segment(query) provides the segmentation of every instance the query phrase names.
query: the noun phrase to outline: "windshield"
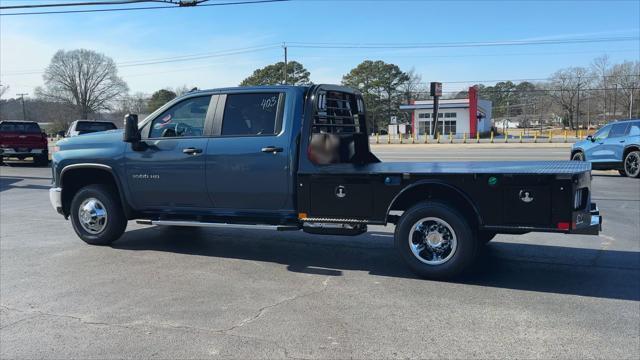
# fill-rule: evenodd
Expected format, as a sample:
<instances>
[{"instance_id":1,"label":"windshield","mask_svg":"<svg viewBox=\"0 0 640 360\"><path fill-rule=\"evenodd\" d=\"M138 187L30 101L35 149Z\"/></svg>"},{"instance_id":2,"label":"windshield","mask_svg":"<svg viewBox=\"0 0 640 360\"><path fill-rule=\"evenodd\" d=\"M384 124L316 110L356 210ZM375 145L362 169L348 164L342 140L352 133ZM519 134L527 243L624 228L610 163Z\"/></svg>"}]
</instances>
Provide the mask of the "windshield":
<instances>
[{"instance_id":1,"label":"windshield","mask_svg":"<svg viewBox=\"0 0 640 360\"><path fill-rule=\"evenodd\" d=\"M116 127L113 123L107 122L79 122L76 126L76 131L82 134L97 132L116 129Z\"/></svg>"},{"instance_id":2,"label":"windshield","mask_svg":"<svg viewBox=\"0 0 640 360\"><path fill-rule=\"evenodd\" d=\"M41 130L37 123L2 123L0 126L0 131L5 132L33 133L40 133Z\"/></svg>"},{"instance_id":3,"label":"windshield","mask_svg":"<svg viewBox=\"0 0 640 360\"><path fill-rule=\"evenodd\" d=\"M605 126L596 132L593 136L594 139L603 139L607 138L609 132L611 128L611 126Z\"/></svg>"}]
</instances>

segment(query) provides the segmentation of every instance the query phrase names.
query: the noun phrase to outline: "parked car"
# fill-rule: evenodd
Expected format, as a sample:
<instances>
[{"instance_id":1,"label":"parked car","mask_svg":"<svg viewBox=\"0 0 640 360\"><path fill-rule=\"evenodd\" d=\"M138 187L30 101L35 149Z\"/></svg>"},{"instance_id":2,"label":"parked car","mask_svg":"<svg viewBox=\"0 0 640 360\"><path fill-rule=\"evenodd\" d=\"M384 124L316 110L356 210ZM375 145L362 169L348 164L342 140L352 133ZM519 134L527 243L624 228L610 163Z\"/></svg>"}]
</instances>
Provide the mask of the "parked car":
<instances>
[{"instance_id":1,"label":"parked car","mask_svg":"<svg viewBox=\"0 0 640 360\"><path fill-rule=\"evenodd\" d=\"M105 121L81 120L77 120L72 122L66 134L67 137L77 136L80 135L97 132L118 129L114 123Z\"/></svg>"},{"instance_id":2,"label":"parked car","mask_svg":"<svg viewBox=\"0 0 640 360\"><path fill-rule=\"evenodd\" d=\"M585 140L577 142L572 146L571 155L571 160L582 161L587 161L591 163L593 169L604 170L618 170L621 175L636 178L640 177L640 119L618 121L608 124L600 129L593 135L589 135Z\"/></svg>"},{"instance_id":3,"label":"parked car","mask_svg":"<svg viewBox=\"0 0 640 360\"><path fill-rule=\"evenodd\" d=\"M571 161L465 162L381 162L370 150L364 101L359 91L336 85L276 86L231 88L192 92L169 102L138 124L137 115L126 116L124 131L110 131L60 140L52 162L54 184L49 194L53 209L70 219L76 234L88 244L108 245L122 235L130 218L148 225L252 228L263 230L299 230L320 235L356 235L366 232L368 225L395 224L395 246L410 268L424 277L442 279L454 276L467 269L481 253L480 247L498 233L517 234L536 232L597 235L601 229L601 217L591 198L590 164Z\"/></svg>"},{"instance_id":4,"label":"parked car","mask_svg":"<svg viewBox=\"0 0 640 360\"><path fill-rule=\"evenodd\" d=\"M6 158L16 158L20 160L27 158L33 158L35 164L41 166L48 164L48 142L46 134L43 133L38 123L30 121L6 121L0 121L0 164Z\"/></svg>"}]
</instances>

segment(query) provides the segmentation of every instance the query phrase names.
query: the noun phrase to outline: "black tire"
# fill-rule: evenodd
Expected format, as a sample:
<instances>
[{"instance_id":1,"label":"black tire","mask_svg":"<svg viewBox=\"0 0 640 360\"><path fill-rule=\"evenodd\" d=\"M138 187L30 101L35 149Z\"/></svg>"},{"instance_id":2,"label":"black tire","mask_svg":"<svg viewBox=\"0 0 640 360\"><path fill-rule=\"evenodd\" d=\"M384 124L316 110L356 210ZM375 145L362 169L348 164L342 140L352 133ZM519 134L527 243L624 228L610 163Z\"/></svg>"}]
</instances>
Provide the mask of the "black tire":
<instances>
[{"instance_id":1,"label":"black tire","mask_svg":"<svg viewBox=\"0 0 640 360\"><path fill-rule=\"evenodd\" d=\"M640 151L635 150L629 152L625 157L623 164L625 173L627 177L634 178L640 178Z\"/></svg>"},{"instance_id":2,"label":"black tire","mask_svg":"<svg viewBox=\"0 0 640 360\"><path fill-rule=\"evenodd\" d=\"M416 205L404 213L397 224L395 232L395 246L403 259L413 271L422 277L432 279L449 279L461 274L471 266L474 262L478 246L478 242L473 231L464 217L455 209L445 204L437 202L424 202ZM428 264L414 255L409 239L412 228L425 218L434 218L444 221L453 231L456 241L456 246L450 258L441 264ZM414 238L421 235L414 232ZM426 254L433 254L433 252L427 252ZM420 254L425 254L424 249Z\"/></svg>"},{"instance_id":3,"label":"black tire","mask_svg":"<svg viewBox=\"0 0 640 360\"><path fill-rule=\"evenodd\" d=\"M619 174L624 177L627 177L627 175L625 171L626 170L618 170Z\"/></svg>"},{"instance_id":4,"label":"black tire","mask_svg":"<svg viewBox=\"0 0 640 360\"><path fill-rule=\"evenodd\" d=\"M125 216L116 191L108 186L100 184L95 184L81 188L75 195L72 201L70 210L71 222L76 233L82 240L91 245L108 245L119 238L124 232L127 224L127 220ZM104 226L99 232L95 233L90 232L84 228L79 217L79 209L83 202L90 199L97 199L106 212L107 216Z\"/></svg>"},{"instance_id":5,"label":"black tire","mask_svg":"<svg viewBox=\"0 0 640 360\"><path fill-rule=\"evenodd\" d=\"M572 155L571 160L576 161L585 161L584 153L581 151L577 151Z\"/></svg>"},{"instance_id":6,"label":"black tire","mask_svg":"<svg viewBox=\"0 0 640 360\"><path fill-rule=\"evenodd\" d=\"M485 231L478 231L478 241L483 244L487 244L489 242L493 239L494 239L497 234L495 232Z\"/></svg>"}]
</instances>

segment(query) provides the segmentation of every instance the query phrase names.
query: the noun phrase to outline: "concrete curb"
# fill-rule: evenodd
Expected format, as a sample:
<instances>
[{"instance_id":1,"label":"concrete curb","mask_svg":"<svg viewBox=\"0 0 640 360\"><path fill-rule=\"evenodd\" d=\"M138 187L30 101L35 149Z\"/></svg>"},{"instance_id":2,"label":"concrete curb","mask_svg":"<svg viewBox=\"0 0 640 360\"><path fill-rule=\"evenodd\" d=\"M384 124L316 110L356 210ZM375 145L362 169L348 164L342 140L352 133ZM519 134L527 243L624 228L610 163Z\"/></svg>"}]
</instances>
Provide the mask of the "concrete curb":
<instances>
[{"instance_id":1,"label":"concrete curb","mask_svg":"<svg viewBox=\"0 0 640 360\"><path fill-rule=\"evenodd\" d=\"M518 148L552 148L569 149L574 144L570 143L478 143L460 143L422 144L374 144L370 144L372 148L393 150L411 148L415 149L418 148L448 148L452 149L457 148L470 148L495 149Z\"/></svg>"}]
</instances>

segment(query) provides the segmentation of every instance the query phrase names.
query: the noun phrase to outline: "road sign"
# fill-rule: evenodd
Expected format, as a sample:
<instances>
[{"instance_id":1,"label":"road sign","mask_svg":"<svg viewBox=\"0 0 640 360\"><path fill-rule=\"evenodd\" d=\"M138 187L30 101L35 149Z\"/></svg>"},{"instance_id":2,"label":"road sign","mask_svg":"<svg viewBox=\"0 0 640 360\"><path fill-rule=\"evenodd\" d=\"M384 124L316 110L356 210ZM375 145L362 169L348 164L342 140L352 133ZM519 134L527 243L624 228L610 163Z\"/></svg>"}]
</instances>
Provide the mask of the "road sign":
<instances>
[{"instance_id":1,"label":"road sign","mask_svg":"<svg viewBox=\"0 0 640 360\"><path fill-rule=\"evenodd\" d=\"M390 121L391 124L397 124L397 116L391 116Z\"/></svg>"},{"instance_id":2,"label":"road sign","mask_svg":"<svg viewBox=\"0 0 640 360\"><path fill-rule=\"evenodd\" d=\"M438 82L431 82L430 85L430 95L434 97L438 96L442 96L442 83Z\"/></svg>"}]
</instances>

